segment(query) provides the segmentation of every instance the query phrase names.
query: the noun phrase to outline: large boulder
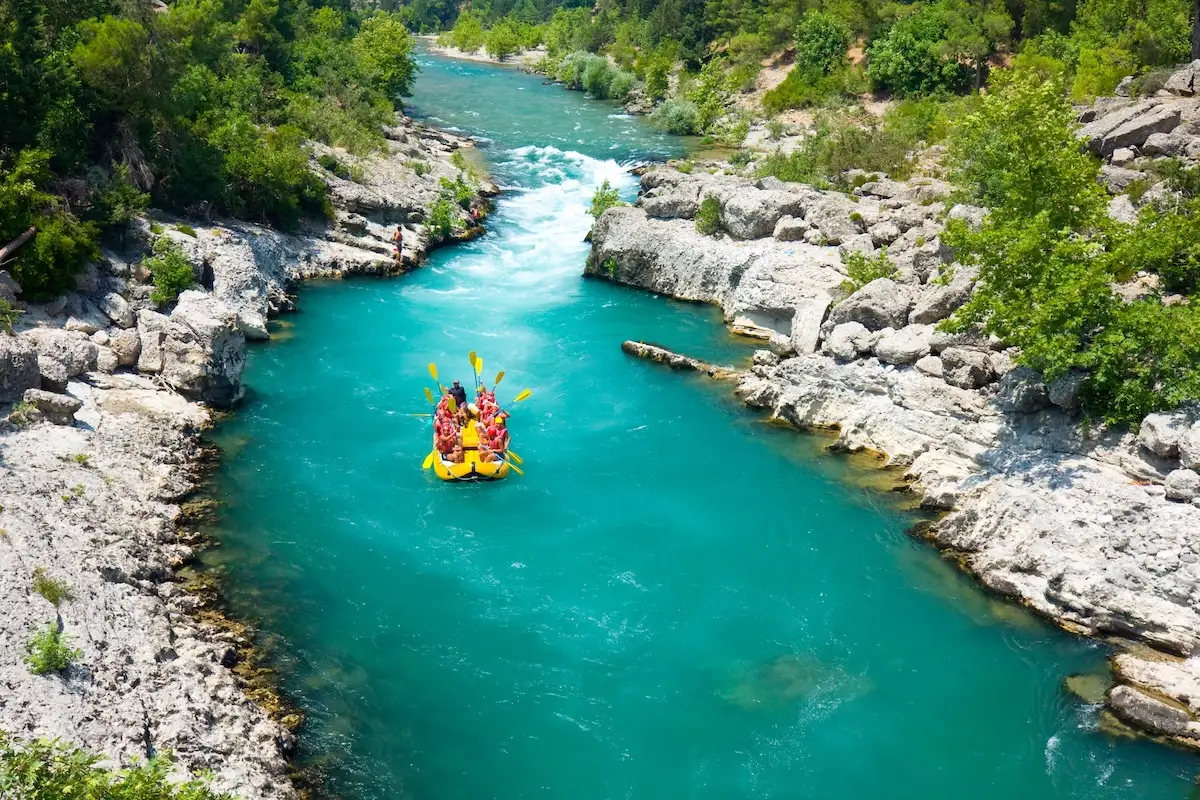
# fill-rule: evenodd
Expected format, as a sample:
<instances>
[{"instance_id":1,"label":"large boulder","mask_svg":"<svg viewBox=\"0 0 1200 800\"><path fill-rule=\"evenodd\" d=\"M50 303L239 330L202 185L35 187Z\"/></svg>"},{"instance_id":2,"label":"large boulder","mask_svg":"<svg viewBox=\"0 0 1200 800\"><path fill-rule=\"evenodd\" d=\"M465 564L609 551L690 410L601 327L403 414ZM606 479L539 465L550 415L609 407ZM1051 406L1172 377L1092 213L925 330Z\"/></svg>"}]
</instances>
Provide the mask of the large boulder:
<instances>
[{"instance_id":1,"label":"large boulder","mask_svg":"<svg viewBox=\"0 0 1200 800\"><path fill-rule=\"evenodd\" d=\"M137 364L141 351L141 342L136 328L128 328L119 332L110 338L109 346L117 356L119 366L131 366Z\"/></svg>"},{"instance_id":2,"label":"large boulder","mask_svg":"<svg viewBox=\"0 0 1200 800\"><path fill-rule=\"evenodd\" d=\"M1175 469L1168 474L1165 481L1165 494L1167 499L1183 502L1189 502L1200 495L1200 474L1191 469Z\"/></svg>"},{"instance_id":3,"label":"large boulder","mask_svg":"<svg viewBox=\"0 0 1200 800\"><path fill-rule=\"evenodd\" d=\"M1125 122L1104 136L1099 147L1099 155L1104 156L1111 155L1118 148L1132 146L1141 147L1153 133L1169 133L1177 127L1181 118L1180 109L1172 106L1162 106Z\"/></svg>"},{"instance_id":4,"label":"large boulder","mask_svg":"<svg viewBox=\"0 0 1200 800\"><path fill-rule=\"evenodd\" d=\"M22 399L26 390L38 387L40 383L39 357L31 341L26 338L5 333L0 333L0 402L9 403L16 402Z\"/></svg>"},{"instance_id":5,"label":"large boulder","mask_svg":"<svg viewBox=\"0 0 1200 800\"><path fill-rule=\"evenodd\" d=\"M915 324L903 328L879 339L874 346L874 353L882 362L897 365L913 364L921 358L930 354L930 340L934 329L929 325Z\"/></svg>"},{"instance_id":6,"label":"large boulder","mask_svg":"<svg viewBox=\"0 0 1200 800\"><path fill-rule=\"evenodd\" d=\"M761 190L747 186L722 192L720 198L721 206L720 217L723 228L733 237L739 239L755 239L771 235L780 219L785 216L803 216L806 203L804 196L785 191Z\"/></svg>"},{"instance_id":7,"label":"large boulder","mask_svg":"<svg viewBox=\"0 0 1200 800\"><path fill-rule=\"evenodd\" d=\"M1138 211L1133 205L1131 198L1126 194L1118 194L1110 199L1107 210L1107 214L1112 220L1129 225L1133 225L1137 223L1138 217Z\"/></svg>"},{"instance_id":8,"label":"large boulder","mask_svg":"<svg viewBox=\"0 0 1200 800\"><path fill-rule=\"evenodd\" d=\"M245 336L238 327L236 312L220 301L204 292L188 291L180 295L178 302L170 317L170 323L163 345L162 373L165 380L180 393L219 407L230 407L242 397L241 375L245 365Z\"/></svg>"},{"instance_id":9,"label":"large boulder","mask_svg":"<svg viewBox=\"0 0 1200 800\"><path fill-rule=\"evenodd\" d=\"M978 274L975 268L956 265L948 283L931 283L922 288L921 292L917 297L909 316L910 323L928 324L935 323L947 318L970 298Z\"/></svg>"},{"instance_id":10,"label":"large boulder","mask_svg":"<svg viewBox=\"0 0 1200 800\"><path fill-rule=\"evenodd\" d=\"M869 283L839 303L830 314L830 320L835 324L853 321L859 322L869 330L881 330L888 327L898 329L906 326L913 301L911 288L897 283L887 278L879 278Z\"/></svg>"},{"instance_id":11,"label":"large boulder","mask_svg":"<svg viewBox=\"0 0 1200 800\"><path fill-rule=\"evenodd\" d=\"M1011 413L1033 413L1046 408L1050 405L1047 387L1041 374L1034 370L1021 365L1002 375L999 384L998 401L1003 409Z\"/></svg>"},{"instance_id":12,"label":"large boulder","mask_svg":"<svg viewBox=\"0 0 1200 800\"><path fill-rule=\"evenodd\" d=\"M872 339L872 334L867 328L857 321L852 321L835 325L822 344L822 352L842 361L854 361L861 355L870 351Z\"/></svg>"},{"instance_id":13,"label":"large boulder","mask_svg":"<svg viewBox=\"0 0 1200 800\"><path fill-rule=\"evenodd\" d=\"M1138 441L1141 446L1160 457L1173 459L1179 457L1181 439L1190 432L1191 420L1183 411L1151 413L1144 418L1139 429Z\"/></svg>"},{"instance_id":14,"label":"large boulder","mask_svg":"<svg viewBox=\"0 0 1200 800\"><path fill-rule=\"evenodd\" d=\"M117 326L124 329L133 327L136 321L134 310L125 298L115 292L108 292L98 299L98 308Z\"/></svg>"},{"instance_id":15,"label":"large boulder","mask_svg":"<svg viewBox=\"0 0 1200 800\"><path fill-rule=\"evenodd\" d=\"M1065 410L1075 410L1080 407L1082 400L1081 395L1088 376L1083 370L1073 369L1051 381L1048 387L1048 394L1051 403L1056 406Z\"/></svg>"},{"instance_id":16,"label":"large boulder","mask_svg":"<svg viewBox=\"0 0 1200 800\"><path fill-rule=\"evenodd\" d=\"M74 421L74 415L82 406L81 401L68 395L50 392L30 387L24 394L24 401L33 405L43 414L48 421L60 425L71 425Z\"/></svg>"},{"instance_id":17,"label":"large boulder","mask_svg":"<svg viewBox=\"0 0 1200 800\"><path fill-rule=\"evenodd\" d=\"M648 217L663 219L686 218L693 218L699 209L698 184L681 184L673 187L665 188L658 194L650 196L644 196L638 200L637 205L643 209Z\"/></svg>"},{"instance_id":18,"label":"large boulder","mask_svg":"<svg viewBox=\"0 0 1200 800\"><path fill-rule=\"evenodd\" d=\"M1200 60L1196 60L1173 73L1165 83L1163 89L1175 95L1185 97L1190 97L1200 91Z\"/></svg>"},{"instance_id":19,"label":"large boulder","mask_svg":"<svg viewBox=\"0 0 1200 800\"><path fill-rule=\"evenodd\" d=\"M41 388L51 392L61 393L66 391L71 377L62 362L57 359L47 356L41 356L38 361Z\"/></svg>"},{"instance_id":20,"label":"large boulder","mask_svg":"<svg viewBox=\"0 0 1200 800\"><path fill-rule=\"evenodd\" d=\"M1188 469L1200 470L1200 423L1194 423L1178 437L1178 455L1181 467Z\"/></svg>"},{"instance_id":21,"label":"large boulder","mask_svg":"<svg viewBox=\"0 0 1200 800\"><path fill-rule=\"evenodd\" d=\"M1110 194L1118 194L1125 191L1132 183L1145 177L1141 172L1109 164L1101 166L1098 177L1101 183Z\"/></svg>"},{"instance_id":22,"label":"large boulder","mask_svg":"<svg viewBox=\"0 0 1200 800\"><path fill-rule=\"evenodd\" d=\"M160 373L163 368L163 345L170 325L169 318L162 314L148 309L143 309L138 312L137 318L138 354L136 362L139 372Z\"/></svg>"},{"instance_id":23,"label":"large boulder","mask_svg":"<svg viewBox=\"0 0 1200 800\"><path fill-rule=\"evenodd\" d=\"M1147 156L1162 156L1177 157L1185 154L1192 137L1178 133L1154 133L1149 136L1142 147L1143 154Z\"/></svg>"},{"instance_id":24,"label":"large boulder","mask_svg":"<svg viewBox=\"0 0 1200 800\"><path fill-rule=\"evenodd\" d=\"M943 378L948 384L965 389L978 389L992 381L995 375L987 352L965 348L951 347L940 352L943 365Z\"/></svg>"},{"instance_id":25,"label":"large boulder","mask_svg":"<svg viewBox=\"0 0 1200 800\"><path fill-rule=\"evenodd\" d=\"M778 241L800 241L804 239L806 233L809 229L809 225L805 220L794 217L790 215L785 215L777 222L773 232L773 237Z\"/></svg>"},{"instance_id":26,"label":"large boulder","mask_svg":"<svg viewBox=\"0 0 1200 800\"><path fill-rule=\"evenodd\" d=\"M95 369L98 350L96 346L83 331L74 331L55 328L34 328L22 334L32 342L39 356L56 360L63 365L68 378Z\"/></svg>"},{"instance_id":27,"label":"large boulder","mask_svg":"<svg viewBox=\"0 0 1200 800\"><path fill-rule=\"evenodd\" d=\"M811 227L819 232L824 243L830 245L837 245L861 232L859 227L850 216L856 212L856 204L836 193L827 193L818 200L810 204L805 218Z\"/></svg>"}]
</instances>

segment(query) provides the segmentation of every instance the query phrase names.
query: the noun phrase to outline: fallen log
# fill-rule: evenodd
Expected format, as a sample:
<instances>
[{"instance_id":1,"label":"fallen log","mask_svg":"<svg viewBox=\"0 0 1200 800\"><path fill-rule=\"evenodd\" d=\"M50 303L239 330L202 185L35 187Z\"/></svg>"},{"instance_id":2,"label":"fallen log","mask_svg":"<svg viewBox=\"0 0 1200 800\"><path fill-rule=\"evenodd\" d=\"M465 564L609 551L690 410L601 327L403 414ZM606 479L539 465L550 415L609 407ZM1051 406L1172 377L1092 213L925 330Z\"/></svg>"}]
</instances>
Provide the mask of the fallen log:
<instances>
[{"instance_id":1,"label":"fallen log","mask_svg":"<svg viewBox=\"0 0 1200 800\"><path fill-rule=\"evenodd\" d=\"M36 226L32 226L0 249L0 266L7 262L13 254L31 239L36 232Z\"/></svg>"}]
</instances>

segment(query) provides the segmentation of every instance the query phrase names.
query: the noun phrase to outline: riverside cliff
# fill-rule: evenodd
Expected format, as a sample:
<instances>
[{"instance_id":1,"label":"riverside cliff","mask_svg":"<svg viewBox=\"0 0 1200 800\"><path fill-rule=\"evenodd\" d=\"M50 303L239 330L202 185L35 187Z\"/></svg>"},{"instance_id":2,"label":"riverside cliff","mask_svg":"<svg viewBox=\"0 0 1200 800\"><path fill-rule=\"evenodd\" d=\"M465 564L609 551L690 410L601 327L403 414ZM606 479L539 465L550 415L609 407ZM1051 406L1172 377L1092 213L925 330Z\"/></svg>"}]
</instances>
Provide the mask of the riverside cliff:
<instances>
[{"instance_id":1,"label":"riverside cliff","mask_svg":"<svg viewBox=\"0 0 1200 800\"><path fill-rule=\"evenodd\" d=\"M1080 374L1050 382L1014 363L1016 352L981 334L946 334L936 328L970 297L975 278L939 240L947 218L978 225L985 210L946 202L952 187L932 179L901 183L879 176L858 176L849 194L782 182L659 167L644 173L636 206L608 209L595 224L587 274L682 299L719 304L733 330L765 341L736 390L746 403L802 428L836 429L838 449L881 451L903 474L924 506L947 513L924 532L990 588L1024 603L1075 633L1114 638L1120 652L1112 660L1117 683L1105 697L1108 709L1126 723L1188 747L1200 747L1200 532L1199 416L1189 411L1149 415L1138 430L1127 432L1086 425L1079 413ZM1100 176L1114 195L1109 213L1125 216L1164 193L1159 185L1135 200L1121 192L1144 153L1187 152L1200 145L1200 105L1187 95L1104 102L1084 112L1084 142L1109 159ZM874 255L885 246L896 273L859 287L847 286L846 258L853 252ZM693 220L708 197L717 203L721 233L716 238L699 233ZM1138 278L1126 289L1144 293Z\"/></svg>"},{"instance_id":2,"label":"riverside cliff","mask_svg":"<svg viewBox=\"0 0 1200 800\"><path fill-rule=\"evenodd\" d=\"M0 434L0 611L0 729L22 737L57 737L102 755L116 766L169 751L187 774L213 773L213 787L249 800L296 797L286 764L294 734L246 695L247 683L234 671L249 641L186 586L178 570L192 559L197 540L181 528L184 501L197 487L204 453L200 433L213 422L211 410L239 402L247 340L270 339L267 318L294 309L293 285L306 278L398 274L421 263L430 247L479 232L460 203L450 209L454 232L444 238L430 229L430 209L444 197L444 180L467 179L455 154L472 143L402 118L387 133L387 153L366 158L335 154L357 180L344 179L311 164L331 189L335 219L293 235L234 221L143 220L129 235L126 249L110 250L79 279L78 291L45 304L20 304L20 286L0 272L0 293L24 310L12 334L0 333L0 403L15 404ZM196 285L166 307L155 304L142 261L160 236L176 243L193 267ZM23 661L31 635L52 623L82 653L62 674L34 675ZM54 605L33 590L34 571L67 584L73 597ZM397 264L389 241L396 225L404 226L404 262ZM472 207L496 190L487 182L470 177Z\"/></svg>"}]
</instances>

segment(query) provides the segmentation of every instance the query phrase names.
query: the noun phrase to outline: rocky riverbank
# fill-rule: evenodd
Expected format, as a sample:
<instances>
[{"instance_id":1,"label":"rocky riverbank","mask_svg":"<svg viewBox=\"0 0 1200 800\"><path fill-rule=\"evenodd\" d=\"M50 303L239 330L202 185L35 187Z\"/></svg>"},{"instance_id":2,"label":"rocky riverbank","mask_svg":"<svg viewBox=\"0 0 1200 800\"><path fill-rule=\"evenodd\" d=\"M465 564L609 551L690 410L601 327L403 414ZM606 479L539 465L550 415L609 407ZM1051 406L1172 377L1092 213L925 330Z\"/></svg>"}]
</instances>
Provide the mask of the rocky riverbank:
<instances>
[{"instance_id":1,"label":"rocky riverbank","mask_svg":"<svg viewBox=\"0 0 1200 800\"><path fill-rule=\"evenodd\" d=\"M980 334L947 335L935 327L969 298L975 279L939 241L947 218L978 224L985 210L946 202L951 188L935 179L899 183L880 176L858 176L848 194L767 179L754 182L719 169L713 174L660 167L644 173L637 204L605 211L593 230L588 274L683 299L719 304L733 330L765 341L736 389L745 402L799 427L837 430L838 449L878 451L899 468L924 506L947 513L924 532L990 588L1024 603L1075 633L1114 638L1120 653L1112 659L1117 683L1106 695L1107 710L1132 726L1189 747L1200 747L1200 479L1200 411L1149 416L1137 432L1088 427L1078 414L1080 375L1049 382L1014 363L1015 352ZM1133 198L1111 181L1117 170L1133 170L1165 147L1182 155L1200 146L1200 103L1187 92L1139 101L1107 101L1085 112L1084 140L1109 160L1101 176L1114 194L1110 214L1121 215L1170 192L1161 184ZM885 246L896 273L858 287L847 285L846 259L852 252L875 255ZM698 232L694 220L706 198L717 201L720 231L715 238ZM673 354L655 353L656 360L672 363ZM1126 289L1147 291L1138 278Z\"/></svg>"},{"instance_id":2,"label":"rocky riverbank","mask_svg":"<svg viewBox=\"0 0 1200 800\"><path fill-rule=\"evenodd\" d=\"M203 455L201 432L212 423L210 408L233 406L240 398L247 340L270 339L267 318L295 308L293 286L306 278L398 274L419 264L432 246L480 232L461 204L451 207L455 231L445 238L427 228L431 207L445 196L441 179L471 182L471 206L482 209L494 186L464 173L454 154L472 143L402 118L387 133L387 152L362 158L316 146L312 168L328 183L336 214L330 222L287 234L252 224L228 221L173 220L154 213L129 232L126 249L108 251L78 279L78 291L45 304L21 303L20 286L0 271L0 294L24 310L12 334L0 333L0 401L12 409L0 436L0 628L0 729L21 737L57 737L102 755L115 765L170 751L182 771L212 773L214 786L248 800L296 797L286 762L295 740L292 732L246 696L249 685L238 663L249 641L193 593L178 570L192 559L196 542L181 526L186 498L196 489ZM166 307L154 303L144 260L160 237L174 241L192 264L197 285ZM35 676L23 660L33 633L55 625L81 652L69 669ZM65 583L71 596L53 604L35 589L35 574ZM394 259L390 236L398 224L404 228L404 261ZM342 178L321 165L335 165Z\"/></svg>"}]
</instances>

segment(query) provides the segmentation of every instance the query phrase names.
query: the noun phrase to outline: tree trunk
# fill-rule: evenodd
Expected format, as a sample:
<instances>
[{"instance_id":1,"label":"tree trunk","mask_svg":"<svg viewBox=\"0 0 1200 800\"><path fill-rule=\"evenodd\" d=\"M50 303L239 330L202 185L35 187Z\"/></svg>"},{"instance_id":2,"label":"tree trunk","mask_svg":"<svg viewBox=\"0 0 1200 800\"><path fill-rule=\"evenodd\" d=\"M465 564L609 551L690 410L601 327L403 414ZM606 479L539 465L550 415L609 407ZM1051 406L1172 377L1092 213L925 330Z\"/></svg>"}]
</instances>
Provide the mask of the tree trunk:
<instances>
[{"instance_id":1,"label":"tree trunk","mask_svg":"<svg viewBox=\"0 0 1200 800\"><path fill-rule=\"evenodd\" d=\"M1200 0L1193 0L1193 24L1191 44L1191 56L1193 60L1200 59Z\"/></svg>"},{"instance_id":2,"label":"tree trunk","mask_svg":"<svg viewBox=\"0 0 1200 800\"><path fill-rule=\"evenodd\" d=\"M36 227L31 227L0 249L0 267L9 259L9 257L13 254L29 240L36 232Z\"/></svg>"}]
</instances>

